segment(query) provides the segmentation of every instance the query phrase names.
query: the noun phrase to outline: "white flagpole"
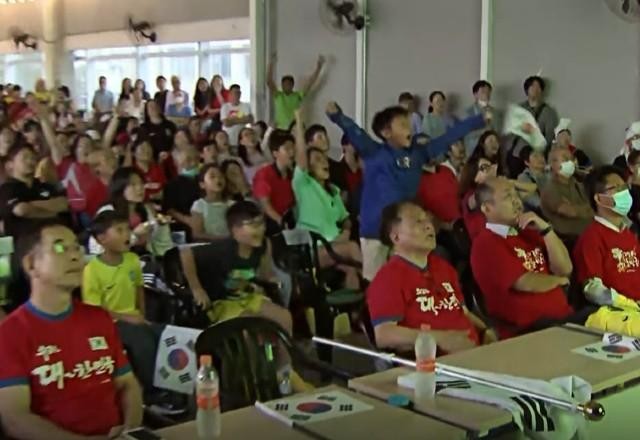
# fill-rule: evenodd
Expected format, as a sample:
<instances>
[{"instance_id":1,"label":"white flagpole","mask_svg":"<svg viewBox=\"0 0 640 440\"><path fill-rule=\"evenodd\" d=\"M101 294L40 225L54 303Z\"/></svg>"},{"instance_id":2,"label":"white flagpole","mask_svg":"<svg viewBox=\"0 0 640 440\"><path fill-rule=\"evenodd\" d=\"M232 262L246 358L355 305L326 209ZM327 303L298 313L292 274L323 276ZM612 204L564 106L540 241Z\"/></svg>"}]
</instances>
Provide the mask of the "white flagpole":
<instances>
[{"instance_id":1,"label":"white flagpole","mask_svg":"<svg viewBox=\"0 0 640 440\"><path fill-rule=\"evenodd\" d=\"M604 417L605 413L604 409L601 404L593 400L582 404L564 400L515 386L504 384L491 380L479 377L464 372L453 371L443 364L437 362L435 370L437 373L491 387L514 393L531 397L556 406L572 412L578 412L583 414L587 418L591 420L600 420ZM373 357L412 368L416 368L416 362L402 358L390 353L383 353L358 347L324 338L314 336L312 339L314 342L331 346Z\"/></svg>"}]
</instances>

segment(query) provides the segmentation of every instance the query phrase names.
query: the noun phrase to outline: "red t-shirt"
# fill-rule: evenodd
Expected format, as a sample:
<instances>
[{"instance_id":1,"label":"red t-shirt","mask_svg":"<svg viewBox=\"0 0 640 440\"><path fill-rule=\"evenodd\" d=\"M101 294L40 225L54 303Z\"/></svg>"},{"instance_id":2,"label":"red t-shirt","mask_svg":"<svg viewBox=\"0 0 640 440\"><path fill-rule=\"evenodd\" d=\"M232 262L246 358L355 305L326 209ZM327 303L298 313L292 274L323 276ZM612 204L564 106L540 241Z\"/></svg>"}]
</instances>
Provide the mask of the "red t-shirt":
<instances>
[{"instance_id":1,"label":"red t-shirt","mask_svg":"<svg viewBox=\"0 0 640 440\"><path fill-rule=\"evenodd\" d=\"M294 205L294 196L291 183L292 179L291 172L284 176L279 172L275 164L274 165L262 167L255 175L253 182L253 191L255 199L261 199L268 198L275 211L281 216Z\"/></svg>"},{"instance_id":2,"label":"red t-shirt","mask_svg":"<svg viewBox=\"0 0 640 440\"><path fill-rule=\"evenodd\" d=\"M72 156L67 156L62 159L60 163L55 166L56 167L56 171L59 179L62 180L65 178L71 166L75 161L74 157Z\"/></svg>"},{"instance_id":3,"label":"red t-shirt","mask_svg":"<svg viewBox=\"0 0 640 440\"><path fill-rule=\"evenodd\" d=\"M0 388L19 385L29 385L31 397L31 411L64 429L82 435L106 435L112 427L123 424L114 379L131 371L130 365L124 352L111 317L108 313L100 308L74 302L69 311L57 316L48 315L36 309L31 303L27 302L7 317L0 325Z\"/></svg>"},{"instance_id":4,"label":"red t-shirt","mask_svg":"<svg viewBox=\"0 0 640 440\"><path fill-rule=\"evenodd\" d=\"M146 172L134 164L134 166L139 172L143 174L144 178L145 194L145 200L149 200L151 198L156 194L160 193L163 189L166 183L165 173L162 168L162 167L156 164L151 164L147 172Z\"/></svg>"},{"instance_id":5,"label":"red t-shirt","mask_svg":"<svg viewBox=\"0 0 640 440\"><path fill-rule=\"evenodd\" d=\"M92 187L98 179L87 164L81 164L77 162L73 162L69 167L63 181L70 207L73 212L86 212L88 202L88 194L87 189Z\"/></svg>"},{"instance_id":6,"label":"red t-shirt","mask_svg":"<svg viewBox=\"0 0 640 440\"><path fill-rule=\"evenodd\" d=\"M472 211L468 209L468 199L474 194L475 190L471 189L463 197L461 203L463 222L464 220L465 227L472 241L485 229L486 223L486 218L479 208Z\"/></svg>"},{"instance_id":7,"label":"red t-shirt","mask_svg":"<svg viewBox=\"0 0 640 440\"><path fill-rule=\"evenodd\" d=\"M439 165L434 173L424 172L421 177L418 189L418 197L423 207L434 215L441 221L447 223L452 222L461 217L460 200L458 195L459 189L459 183L453 171L448 166Z\"/></svg>"},{"instance_id":8,"label":"red t-shirt","mask_svg":"<svg viewBox=\"0 0 640 440\"><path fill-rule=\"evenodd\" d=\"M558 287L545 293L526 293L513 289L513 285L523 275L529 272L550 274L543 237L537 231L527 230L520 231L517 236L509 236L505 238L485 228L472 243L471 264L474 276L483 294L487 310L489 314L514 325L519 329L524 329L538 320L545 318L561 319L571 314L572 310L562 289Z\"/></svg>"},{"instance_id":9,"label":"red t-shirt","mask_svg":"<svg viewBox=\"0 0 640 440\"><path fill-rule=\"evenodd\" d=\"M595 220L582 234L574 248L573 255L576 268L577 280L581 285L591 278L600 278L606 287L614 288L618 292L631 299L640 300L640 261L639 256L640 248L638 240L634 233L627 228L619 233Z\"/></svg>"},{"instance_id":10,"label":"red t-shirt","mask_svg":"<svg viewBox=\"0 0 640 440\"><path fill-rule=\"evenodd\" d=\"M87 190L86 193L86 197L87 199L85 212L93 218L100 207L105 204L109 196L108 188L98 177Z\"/></svg>"},{"instance_id":11,"label":"red t-shirt","mask_svg":"<svg viewBox=\"0 0 640 440\"><path fill-rule=\"evenodd\" d=\"M464 300L455 269L443 259L431 253L428 258L427 268L421 269L402 257L394 256L379 270L367 291L367 302L373 326L386 322L393 321L404 327L419 329L422 324L427 324L434 330L468 330L471 339L478 343L478 334L471 322L464 313L462 307Z\"/></svg>"}]
</instances>

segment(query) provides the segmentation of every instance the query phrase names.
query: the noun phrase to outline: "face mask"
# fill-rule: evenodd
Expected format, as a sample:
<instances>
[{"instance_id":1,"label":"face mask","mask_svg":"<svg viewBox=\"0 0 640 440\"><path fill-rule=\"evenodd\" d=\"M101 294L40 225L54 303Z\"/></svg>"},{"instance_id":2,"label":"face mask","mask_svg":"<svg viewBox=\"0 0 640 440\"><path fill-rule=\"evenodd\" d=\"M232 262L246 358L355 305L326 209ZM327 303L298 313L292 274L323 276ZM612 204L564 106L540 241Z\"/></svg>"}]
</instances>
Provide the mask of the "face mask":
<instances>
[{"instance_id":1,"label":"face mask","mask_svg":"<svg viewBox=\"0 0 640 440\"><path fill-rule=\"evenodd\" d=\"M631 142L631 145L632 149L636 150L640 150L640 139L636 139Z\"/></svg>"},{"instance_id":2,"label":"face mask","mask_svg":"<svg viewBox=\"0 0 640 440\"><path fill-rule=\"evenodd\" d=\"M195 168L183 169L182 169L180 174L187 177L195 177L198 175L199 171L197 167L193 167Z\"/></svg>"},{"instance_id":3,"label":"face mask","mask_svg":"<svg viewBox=\"0 0 640 440\"><path fill-rule=\"evenodd\" d=\"M174 99L174 101L176 105L180 105L184 103L184 100L182 96L180 95Z\"/></svg>"},{"instance_id":4,"label":"face mask","mask_svg":"<svg viewBox=\"0 0 640 440\"><path fill-rule=\"evenodd\" d=\"M573 176L575 172L575 163L572 161L563 161L561 165L560 174L563 176L568 178Z\"/></svg>"},{"instance_id":5,"label":"face mask","mask_svg":"<svg viewBox=\"0 0 640 440\"><path fill-rule=\"evenodd\" d=\"M611 209L618 214L622 216L627 216L631 208L633 203L633 199L628 189L625 189L614 194L612 197L614 201L614 205Z\"/></svg>"},{"instance_id":6,"label":"face mask","mask_svg":"<svg viewBox=\"0 0 640 440\"><path fill-rule=\"evenodd\" d=\"M484 100L478 100L478 105L482 108L484 108L488 106L489 104L489 102Z\"/></svg>"}]
</instances>

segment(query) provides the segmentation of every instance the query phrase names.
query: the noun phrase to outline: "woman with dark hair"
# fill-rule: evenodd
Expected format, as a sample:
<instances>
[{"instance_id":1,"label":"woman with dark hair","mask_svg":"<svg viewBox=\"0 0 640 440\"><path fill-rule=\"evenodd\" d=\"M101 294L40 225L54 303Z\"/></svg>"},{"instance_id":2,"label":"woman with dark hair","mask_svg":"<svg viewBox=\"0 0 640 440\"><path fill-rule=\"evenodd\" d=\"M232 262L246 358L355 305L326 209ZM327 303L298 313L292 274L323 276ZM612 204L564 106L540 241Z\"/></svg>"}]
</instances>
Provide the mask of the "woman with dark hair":
<instances>
[{"instance_id":1,"label":"woman with dark hair","mask_svg":"<svg viewBox=\"0 0 640 440\"><path fill-rule=\"evenodd\" d=\"M126 77L122 80L121 87L121 93L119 99L119 100L124 99L130 99L130 96L133 91L132 83L130 78Z\"/></svg>"},{"instance_id":2,"label":"woman with dark hair","mask_svg":"<svg viewBox=\"0 0 640 440\"><path fill-rule=\"evenodd\" d=\"M134 89L136 90L140 90L142 95L142 100L147 101L151 99L150 95L146 90L146 86L145 82L141 79L137 79L135 82Z\"/></svg>"},{"instance_id":3,"label":"woman with dark hair","mask_svg":"<svg viewBox=\"0 0 640 440\"><path fill-rule=\"evenodd\" d=\"M477 156L469 159L461 171L460 184L461 207L463 220L471 241L485 228L486 220L484 216L476 202L475 191L477 185L483 183L488 179L497 175L497 164L482 156Z\"/></svg>"},{"instance_id":4,"label":"woman with dark hair","mask_svg":"<svg viewBox=\"0 0 640 440\"><path fill-rule=\"evenodd\" d=\"M252 183L254 175L261 166L268 162L268 160L260 149L260 144L257 139L253 129L249 127L243 127L239 134L238 145L238 154L244 165L244 169L248 182Z\"/></svg>"},{"instance_id":5,"label":"woman with dark hair","mask_svg":"<svg viewBox=\"0 0 640 440\"><path fill-rule=\"evenodd\" d=\"M452 127L456 122L454 118L447 113L446 98L443 92L439 91L434 91L429 96L429 104L428 114L424 117L423 124L423 133L433 139L445 134L448 128Z\"/></svg>"},{"instance_id":6,"label":"woman with dark hair","mask_svg":"<svg viewBox=\"0 0 640 440\"><path fill-rule=\"evenodd\" d=\"M220 168L226 180L227 184L226 188L229 195L234 201L248 200L252 200L252 196L253 194L252 189L247 180L241 164L236 159L227 159L222 162Z\"/></svg>"},{"instance_id":7,"label":"woman with dark hair","mask_svg":"<svg viewBox=\"0 0 640 440\"><path fill-rule=\"evenodd\" d=\"M210 85L211 94L210 99L210 114L212 117L212 129L219 130L222 128L220 113L223 104L230 101L230 95L229 90L225 88L222 76L216 74L212 77Z\"/></svg>"},{"instance_id":8,"label":"woman with dark hair","mask_svg":"<svg viewBox=\"0 0 640 440\"><path fill-rule=\"evenodd\" d=\"M162 199L163 189L167 182L167 179L163 170L156 162L153 157L153 150L147 139L137 139L132 148L133 158L133 166L143 177L145 193L145 201L158 201Z\"/></svg>"},{"instance_id":9,"label":"woman with dark hair","mask_svg":"<svg viewBox=\"0 0 640 440\"><path fill-rule=\"evenodd\" d=\"M487 130L481 134L476 145L473 150L469 158L476 157L484 157L493 162L498 164L498 175L504 175L505 166L503 165L503 161L505 160L500 143L500 138L497 132L493 130Z\"/></svg>"},{"instance_id":10,"label":"woman with dark hair","mask_svg":"<svg viewBox=\"0 0 640 440\"><path fill-rule=\"evenodd\" d=\"M197 116L202 119L206 119L210 115L211 91L208 83L206 79L201 77L197 81L195 90L194 95L194 110Z\"/></svg>"}]
</instances>

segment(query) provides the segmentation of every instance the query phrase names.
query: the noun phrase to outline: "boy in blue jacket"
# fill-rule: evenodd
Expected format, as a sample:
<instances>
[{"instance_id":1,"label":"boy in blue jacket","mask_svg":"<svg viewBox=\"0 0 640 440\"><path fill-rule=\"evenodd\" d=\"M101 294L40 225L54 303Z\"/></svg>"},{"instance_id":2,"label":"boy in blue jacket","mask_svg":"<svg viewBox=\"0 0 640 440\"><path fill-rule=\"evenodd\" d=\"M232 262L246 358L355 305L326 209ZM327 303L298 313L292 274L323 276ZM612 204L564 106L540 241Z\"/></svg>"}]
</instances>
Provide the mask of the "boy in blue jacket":
<instances>
[{"instance_id":1,"label":"boy in blue jacket","mask_svg":"<svg viewBox=\"0 0 640 440\"><path fill-rule=\"evenodd\" d=\"M327 105L326 112L329 119L341 128L365 163L360 215L361 219L360 232L363 261L363 277L371 281L379 269L387 260L389 249L380 242L379 237L381 214L384 207L398 202L415 198L423 165L446 152L451 144L463 138L469 133L485 126L491 115L487 114L474 116L464 120L451 128L443 135L429 141L423 135L412 138L410 117L406 109L398 106L389 107L375 114L372 124L373 131L382 143L375 141L351 119L343 114L336 102L331 102Z\"/></svg>"}]
</instances>

